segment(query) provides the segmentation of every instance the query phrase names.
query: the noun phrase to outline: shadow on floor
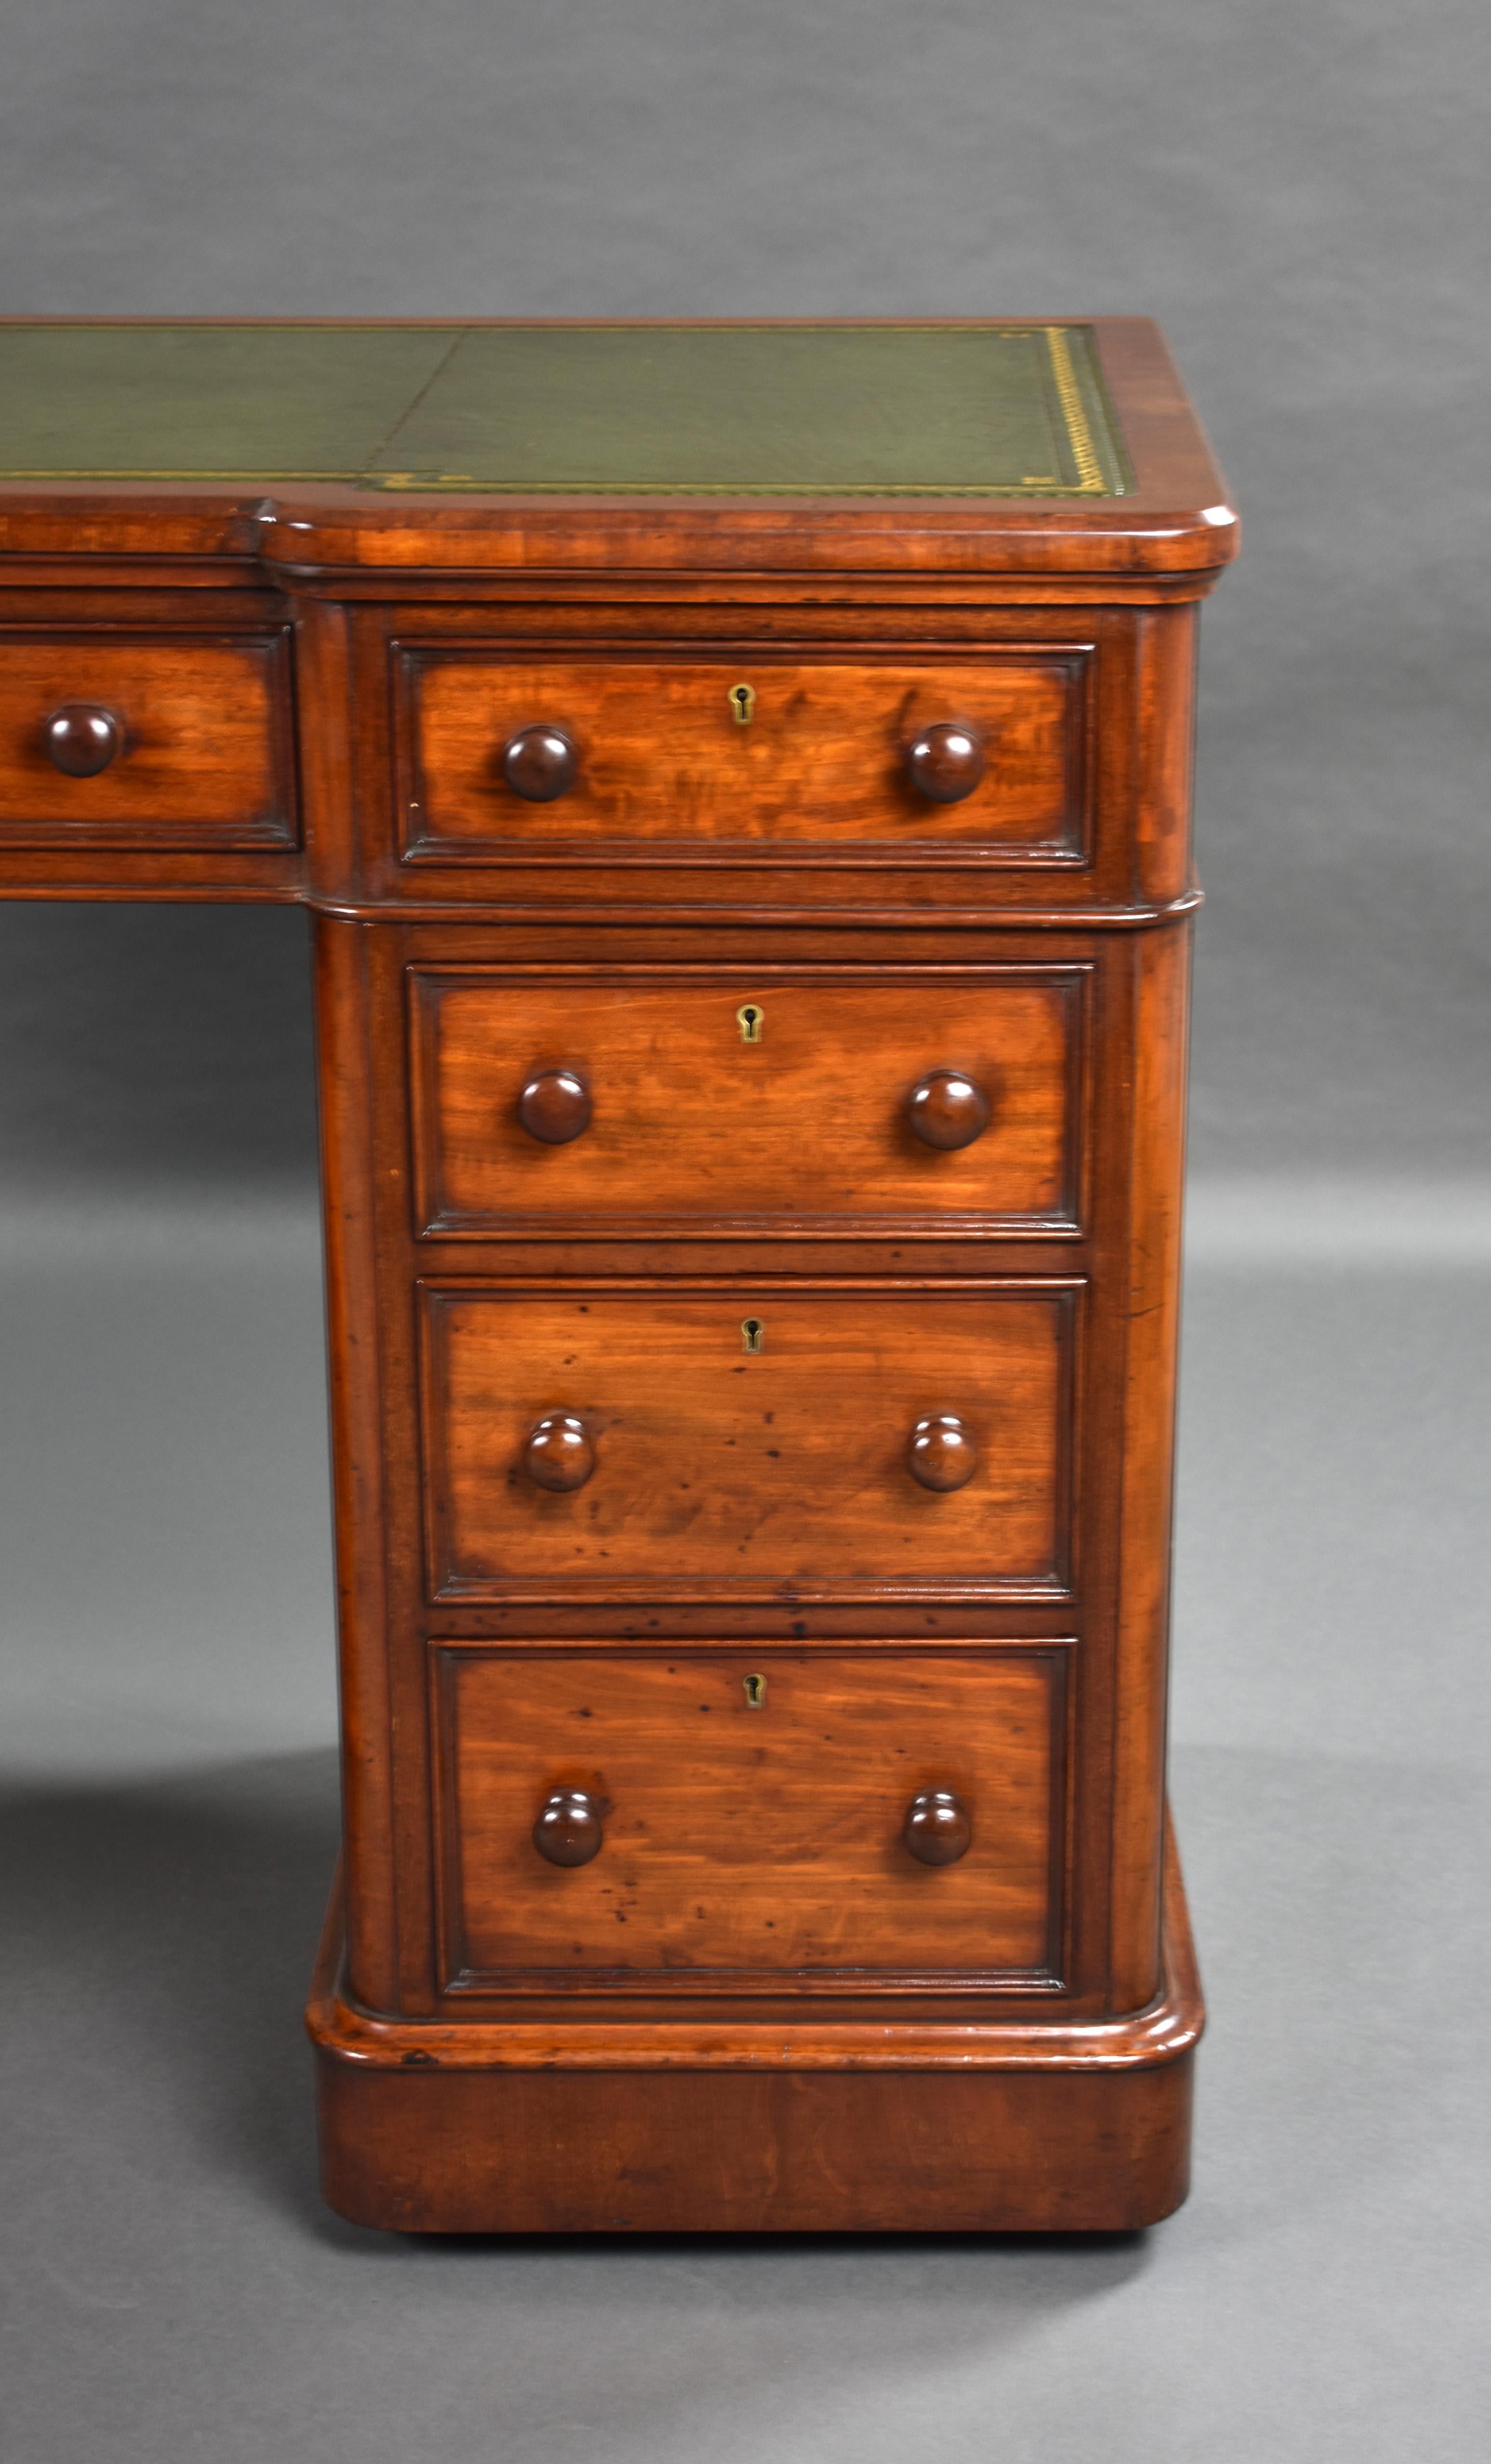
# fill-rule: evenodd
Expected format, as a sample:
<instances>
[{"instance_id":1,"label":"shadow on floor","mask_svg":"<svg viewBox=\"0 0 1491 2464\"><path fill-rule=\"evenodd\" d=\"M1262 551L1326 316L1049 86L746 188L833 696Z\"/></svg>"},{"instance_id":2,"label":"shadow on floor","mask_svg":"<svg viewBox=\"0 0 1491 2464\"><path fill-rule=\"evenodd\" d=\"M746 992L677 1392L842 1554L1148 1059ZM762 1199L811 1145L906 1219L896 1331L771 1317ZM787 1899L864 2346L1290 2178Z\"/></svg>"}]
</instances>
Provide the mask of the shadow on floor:
<instances>
[{"instance_id":1,"label":"shadow on floor","mask_svg":"<svg viewBox=\"0 0 1491 2464\"><path fill-rule=\"evenodd\" d=\"M316 2188L311 2060L299 2020L340 1843L337 1756L321 1749L139 1780L12 1785L0 1800L0 1925L13 1973L27 1977L27 2053L49 2101L99 2092L98 2072L128 2081L169 2115L171 2128L196 2143L197 2161L256 2177L258 2190L307 2218L324 2215ZM133 2130L146 2123L135 2099Z\"/></svg>"}]
</instances>

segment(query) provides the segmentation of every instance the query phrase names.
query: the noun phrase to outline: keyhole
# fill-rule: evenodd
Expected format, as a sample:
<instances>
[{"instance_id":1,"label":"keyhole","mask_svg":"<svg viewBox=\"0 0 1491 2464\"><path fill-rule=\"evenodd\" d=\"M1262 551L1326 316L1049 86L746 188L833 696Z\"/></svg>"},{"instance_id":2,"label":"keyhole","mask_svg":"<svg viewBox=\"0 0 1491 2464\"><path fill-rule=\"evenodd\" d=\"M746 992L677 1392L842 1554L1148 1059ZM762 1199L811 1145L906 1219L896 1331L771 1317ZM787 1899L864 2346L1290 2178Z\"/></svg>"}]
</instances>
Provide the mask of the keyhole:
<instances>
[{"instance_id":1,"label":"keyhole","mask_svg":"<svg viewBox=\"0 0 1491 2464\"><path fill-rule=\"evenodd\" d=\"M761 1041L764 1023L764 1011L760 1006L748 1001L737 1010L736 1017L741 1032L741 1040L747 1044L757 1044Z\"/></svg>"},{"instance_id":2,"label":"keyhole","mask_svg":"<svg viewBox=\"0 0 1491 2464\"><path fill-rule=\"evenodd\" d=\"M764 1707L765 1703L767 1681L764 1675L753 1672L741 1678L748 1709L758 1710Z\"/></svg>"},{"instance_id":3,"label":"keyhole","mask_svg":"<svg viewBox=\"0 0 1491 2464\"><path fill-rule=\"evenodd\" d=\"M751 1354L758 1354L764 1351L764 1322L755 1317L748 1317L741 1325L744 1352Z\"/></svg>"},{"instance_id":4,"label":"keyhole","mask_svg":"<svg viewBox=\"0 0 1491 2464\"><path fill-rule=\"evenodd\" d=\"M750 724L753 718L756 699L755 688L746 683L738 683L730 690L729 697L736 723L742 726Z\"/></svg>"}]
</instances>

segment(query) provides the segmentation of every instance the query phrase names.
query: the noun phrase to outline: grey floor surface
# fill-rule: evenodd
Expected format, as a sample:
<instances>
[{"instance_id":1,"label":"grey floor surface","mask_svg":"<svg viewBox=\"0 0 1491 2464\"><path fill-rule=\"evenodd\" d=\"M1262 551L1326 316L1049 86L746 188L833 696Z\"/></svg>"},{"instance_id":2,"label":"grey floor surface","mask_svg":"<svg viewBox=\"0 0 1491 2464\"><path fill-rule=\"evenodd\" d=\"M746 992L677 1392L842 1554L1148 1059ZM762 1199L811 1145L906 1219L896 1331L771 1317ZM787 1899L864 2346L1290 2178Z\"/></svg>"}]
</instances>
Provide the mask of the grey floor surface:
<instances>
[{"instance_id":1,"label":"grey floor surface","mask_svg":"<svg viewBox=\"0 0 1491 2464\"><path fill-rule=\"evenodd\" d=\"M347 2228L318 2205L300 2005L336 1840L328 1554L315 1223L296 1204L18 1213L0 1238L4 1618L4 2170L0 2450L9 2464L336 2463L532 2464L905 2459L1207 2459L1207 2464L1480 2464L1487 2450L1486 1617L1477 1580L1485 1519L1491 1260L1482 1195L1448 1192L1438 1209L1342 1183L1301 1195L1261 1185L1198 1191L1187 1323L1173 1787L1211 2006L1192 2204L1150 2236L1091 2241L407 2242Z\"/></svg>"}]
</instances>

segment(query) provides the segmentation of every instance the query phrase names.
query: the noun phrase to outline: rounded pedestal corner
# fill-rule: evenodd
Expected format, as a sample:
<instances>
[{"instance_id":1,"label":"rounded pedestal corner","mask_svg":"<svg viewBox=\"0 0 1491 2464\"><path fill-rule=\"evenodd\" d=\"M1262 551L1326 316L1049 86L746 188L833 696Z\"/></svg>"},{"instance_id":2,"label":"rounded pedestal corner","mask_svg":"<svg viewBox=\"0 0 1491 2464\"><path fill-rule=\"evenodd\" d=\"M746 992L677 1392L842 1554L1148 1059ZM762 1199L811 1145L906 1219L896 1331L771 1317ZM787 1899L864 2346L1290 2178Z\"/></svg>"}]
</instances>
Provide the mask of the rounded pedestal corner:
<instances>
[{"instance_id":1,"label":"rounded pedestal corner","mask_svg":"<svg viewBox=\"0 0 1491 2464\"><path fill-rule=\"evenodd\" d=\"M1167 1861L1160 1992L1144 2012L1121 2018L883 2027L818 2019L760 2029L673 2024L386 2020L358 2011L342 1992L340 1903L334 1903L306 2019L317 2050L323 2193L336 2212L361 2227L417 2233L1133 2232L1160 2222L1182 2204L1189 2190L1194 2060L1204 2019L1183 1890L1173 1850Z\"/></svg>"}]
</instances>

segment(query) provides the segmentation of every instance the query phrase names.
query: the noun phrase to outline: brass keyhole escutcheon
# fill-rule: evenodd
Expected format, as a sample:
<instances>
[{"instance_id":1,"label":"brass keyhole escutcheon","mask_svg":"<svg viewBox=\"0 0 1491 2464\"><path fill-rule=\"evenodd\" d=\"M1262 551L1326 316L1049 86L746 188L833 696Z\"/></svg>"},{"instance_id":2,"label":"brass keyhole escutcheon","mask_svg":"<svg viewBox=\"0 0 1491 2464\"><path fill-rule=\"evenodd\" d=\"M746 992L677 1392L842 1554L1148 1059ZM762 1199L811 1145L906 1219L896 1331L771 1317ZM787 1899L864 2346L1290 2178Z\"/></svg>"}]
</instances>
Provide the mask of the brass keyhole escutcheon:
<instances>
[{"instance_id":1,"label":"brass keyhole escutcheon","mask_svg":"<svg viewBox=\"0 0 1491 2464\"><path fill-rule=\"evenodd\" d=\"M755 1316L742 1320L741 1329L744 1352L750 1354L758 1354L764 1351L765 1323Z\"/></svg>"},{"instance_id":2,"label":"brass keyhole escutcheon","mask_svg":"<svg viewBox=\"0 0 1491 2464\"><path fill-rule=\"evenodd\" d=\"M738 683L730 690L729 698L735 722L742 727L752 722L756 698L755 689L747 683Z\"/></svg>"},{"instance_id":3,"label":"brass keyhole escutcheon","mask_svg":"<svg viewBox=\"0 0 1491 2464\"><path fill-rule=\"evenodd\" d=\"M765 1707L767 1682L765 1675L751 1672L741 1679L748 1710L759 1710Z\"/></svg>"},{"instance_id":4,"label":"brass keyhole escutcheon","mask_svg":"<svg viewBox=\"0 0 1491 2464\"><path fill-rule=\"evenodd\" d=\"M742 1041L749 1045L759 1044L762 1040L764 1024L764 1011L757 1003L748 1002L741 1005L735 1014Z\"/></svg>"}]
</instances>

